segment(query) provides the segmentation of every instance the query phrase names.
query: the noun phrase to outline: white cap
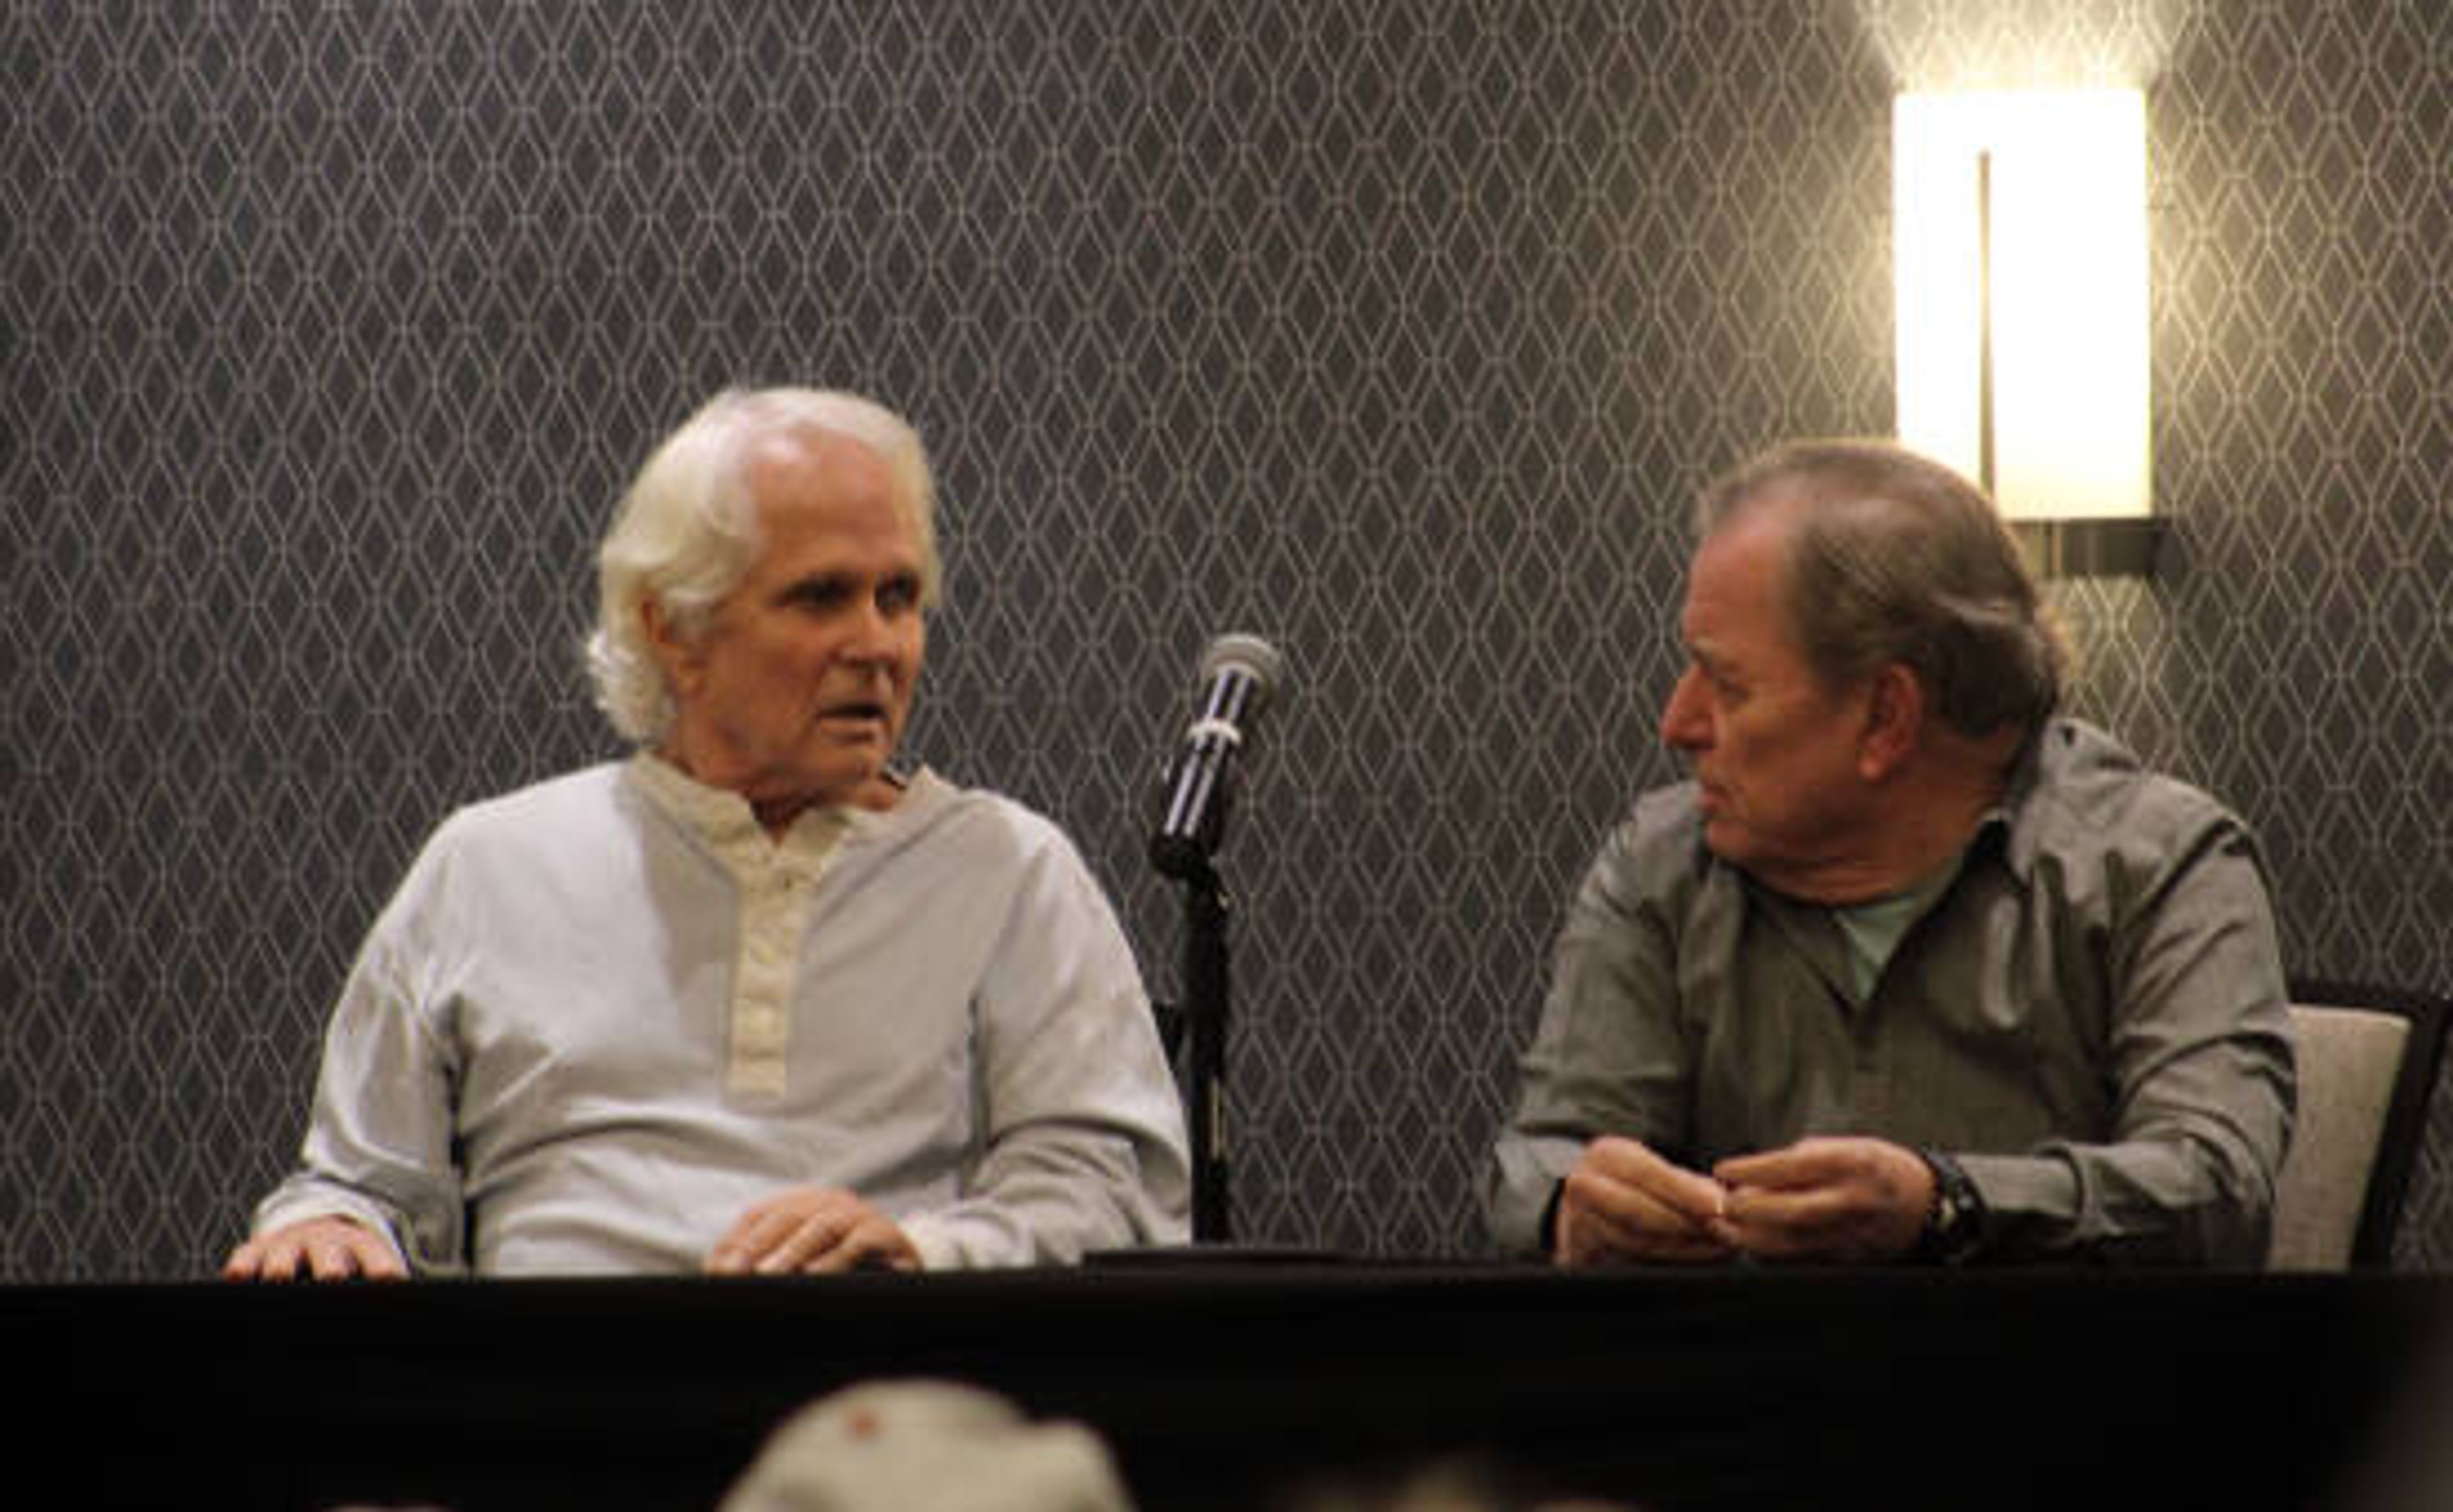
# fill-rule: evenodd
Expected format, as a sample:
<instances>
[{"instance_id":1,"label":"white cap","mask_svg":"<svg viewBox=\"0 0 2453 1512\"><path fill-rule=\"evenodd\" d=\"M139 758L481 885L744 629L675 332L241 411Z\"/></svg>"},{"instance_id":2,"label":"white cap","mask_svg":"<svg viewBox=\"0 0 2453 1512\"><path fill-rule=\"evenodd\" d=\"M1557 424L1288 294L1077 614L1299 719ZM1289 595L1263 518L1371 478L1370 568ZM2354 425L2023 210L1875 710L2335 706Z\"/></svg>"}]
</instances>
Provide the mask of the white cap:
<instances>
[{"instance_id":1,"label":"white cap","mask_svg":"<svg viewBox=\"0 0 2453 1512\"><path fill-rule=\"evenodd\" d=\"M1076 1422L1030 1422L1012 1403L983 1389L944 1381L893 1381L853 1386L820 1400L785 1421L725 1500L720 1512L1135 1512L1106 1448L1094 1434Z\"/></svg>"}]
</instances>

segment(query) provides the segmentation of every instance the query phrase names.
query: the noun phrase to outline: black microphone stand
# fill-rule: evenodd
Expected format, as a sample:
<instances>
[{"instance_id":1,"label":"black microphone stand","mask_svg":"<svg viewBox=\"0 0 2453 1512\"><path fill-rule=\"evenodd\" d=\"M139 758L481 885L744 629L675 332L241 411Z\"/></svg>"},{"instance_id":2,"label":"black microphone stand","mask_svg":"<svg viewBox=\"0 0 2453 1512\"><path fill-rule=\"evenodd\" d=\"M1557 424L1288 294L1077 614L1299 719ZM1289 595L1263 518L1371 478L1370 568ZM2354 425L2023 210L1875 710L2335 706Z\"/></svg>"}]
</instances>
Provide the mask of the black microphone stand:
<instances>
[{"instance_id":1,"label":"black microphone stand","mask_svg":"<svg viewBox=\"0 0 2453 1512\"><path fill-rule=\"evenodd\" d=\"M1205 662L1205 706L1166 777L1167 801L1148 852L1156 870L1184 887L1181 1001L1162 1013L1163 1029L1179 1039L1181 1092L1186 1105L1191 1188L1191 1244L1104 1253L1101 1258L1129 1263L1189 1257L1286 1262L1334 1259L1318 1251L1287 1246L1243 1246L1232 1243L1226 1100L1226 1059L1230 1024L1227 897L1211 856L1222 841L1236 784L1232 757L1280 669L1277 652L1256 637L1234 635L1214 642Z\"/></svg>"},{"instance_id":2,"label":"black microphone stand","mask_svg":"<svg viewBox=\"0 0 2453 1512\"><path fill-rule=\"evenodd\" d=\"M1174 853L1161 869L1184 887L1181 1001L1173 1006L1182 1044L1184 1093L1187 1115L1191 1186L1191 1244L1179 1246L1102 1252L1094 1258L1105 1263L1147 1264L1183 1262L1289 1264L1337 1263L1345 1258L1336 1252L1303 1245L1234 1243L1226 1111L1226 1051L1230 1026L1228 948L1230 911L1225 888L1206 851L1195 854Z\"/></svg>"},{"instance_id":3,"label":"black microphone stand","mask_svg":"<svg viewBox=\"0 0 2453 1512\"><path fill-rule=\"evenodd\" d=\"M1227 937L1229 913L1224 888L1214 868L1204 856L1179 872L1184 890L1182 1012L1186 1044L1186 1070L1192 1191L1192 1237L1197 1243L1226 1243L1232 1232L1225 1109L1226 1057L1230 1007Z\"/></svg>"}]
</instances>

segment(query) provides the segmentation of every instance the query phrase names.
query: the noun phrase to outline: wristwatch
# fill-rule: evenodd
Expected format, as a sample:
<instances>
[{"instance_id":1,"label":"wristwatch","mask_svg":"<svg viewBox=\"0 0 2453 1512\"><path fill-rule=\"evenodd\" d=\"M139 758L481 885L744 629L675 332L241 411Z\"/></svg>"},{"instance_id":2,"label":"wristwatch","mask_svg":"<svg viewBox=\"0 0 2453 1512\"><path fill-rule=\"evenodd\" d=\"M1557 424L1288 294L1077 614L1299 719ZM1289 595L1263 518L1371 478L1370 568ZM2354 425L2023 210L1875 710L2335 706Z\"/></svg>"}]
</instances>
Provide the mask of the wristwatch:
<instances>
[{"instance_id":1,"label":"wristwatch","mask_svg":"<svg viewBox=\"0 0 2453 1512\"><path fill-rule=\"evenodd\" d=\"M1916 1258L1930 1263L1956 1265L1967 1262L1983 1241L1986 1211L1982 1196L1954 1158L1936 1150L1919 1148L1917 1152L1932 1172L1934 1196L1915 1251Z\"/></svg>"}]
</instances>

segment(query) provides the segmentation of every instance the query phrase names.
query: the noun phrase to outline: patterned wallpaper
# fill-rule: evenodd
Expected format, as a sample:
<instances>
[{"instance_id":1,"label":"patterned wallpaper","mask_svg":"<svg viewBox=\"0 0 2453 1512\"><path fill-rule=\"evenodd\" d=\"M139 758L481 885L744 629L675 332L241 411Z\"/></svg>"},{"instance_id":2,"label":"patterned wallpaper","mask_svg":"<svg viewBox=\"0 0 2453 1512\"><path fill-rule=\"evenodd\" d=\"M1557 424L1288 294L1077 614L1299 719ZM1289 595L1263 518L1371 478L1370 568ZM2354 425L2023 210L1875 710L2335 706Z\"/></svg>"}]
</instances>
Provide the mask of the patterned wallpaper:
<instances>
[{"instance_id":1,"label":"patterned wallpaper","mask_svg":"<svg viewBox=\"0 0 2453 1512\"><path fill-rule=\"evenodd\" d=\"M1777 436L1888 428L1887 100L1898 86L2152 75L2159 494L2173 532L2160 579L2062 588L2089 662L2081 708L2237 803L2268 835L2296 968L2451 987L2453 725L2453 21L2420 0L2005 7L1973 31L1945 6L1714 0L1511 7L1326 0L1160 3L35 5L17 0L0 70L0 1280L170 1278L208 1272L295 1148L324 1013L360 936L425 832L455 805L608 753L578 667L591 540L646 448L721 383L799 380L862 387L916 417L941 463L949 576L914 744L952 776L1010 791L1066 823L1115 894L1158 992L1175 986L1176 896L1140 859L1157 764L1187 713L1201 647L1230 627L1268 635L1289 659L1224 858L1236 904L1233 1112L1239 1236L1403 1256L1473 1247L1472 1180L1537 1005L1547 941L1591 846L1635 790L1671 776L1651 725L1669 680L1685 498L1699 479ZM2453 1106L2442 1105L2401 1258L2453 1261Z\"/></svg>"}]
</instances>

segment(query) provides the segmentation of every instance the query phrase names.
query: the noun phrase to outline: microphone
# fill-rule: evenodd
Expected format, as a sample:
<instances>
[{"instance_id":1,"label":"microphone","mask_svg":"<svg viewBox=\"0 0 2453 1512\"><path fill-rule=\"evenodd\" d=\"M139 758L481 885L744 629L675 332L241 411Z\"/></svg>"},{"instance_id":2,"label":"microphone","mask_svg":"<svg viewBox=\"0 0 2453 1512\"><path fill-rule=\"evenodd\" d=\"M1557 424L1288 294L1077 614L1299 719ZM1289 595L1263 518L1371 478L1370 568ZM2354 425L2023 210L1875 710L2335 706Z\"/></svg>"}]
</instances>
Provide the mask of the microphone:
<instances>
[{"instance_id":1,"label":"microphone","mask_svg":"<svg viewBox=\"0 0 2453 1512\"><path fill-rule=\"evenodd\" d=\"M1267 642L1248 634L1229 633L1211 642L1202 660L1203 701L1200 713L1190 724L1166 774L1166 805L1149 845L1150 861L1162 874L1183 882L1200 878L1221 841L1235 786L1236 756L1266 704L1283 668L1282 657Z\"/></svg>"}]
</instances>

